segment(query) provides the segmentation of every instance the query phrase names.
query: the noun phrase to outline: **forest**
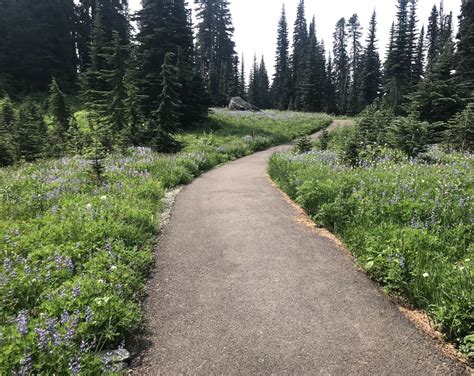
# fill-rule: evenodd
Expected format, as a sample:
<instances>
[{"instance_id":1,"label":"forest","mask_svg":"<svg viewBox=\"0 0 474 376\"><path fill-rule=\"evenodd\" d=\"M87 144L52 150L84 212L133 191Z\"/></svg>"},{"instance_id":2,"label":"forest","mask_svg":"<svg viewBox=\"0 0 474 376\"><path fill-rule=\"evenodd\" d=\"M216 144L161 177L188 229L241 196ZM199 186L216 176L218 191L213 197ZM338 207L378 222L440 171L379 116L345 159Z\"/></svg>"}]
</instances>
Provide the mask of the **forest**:
<instances>
[{"instance_id":1,"label":"forest","mask_svg":"<svg viewBox=\"0 0 474 376\"><path fill-rule=\"evenodd\" d=\"M396 8L388 46L378 45L377 9L366 26L355 13L336 22L331 46L320 40L315 18L307 15L304 0L299 0L294 27L289 26L285 5L276 24L275 62L256 55L250 68L237 52L229 0L194 0L195 14L186 0L142 0L142 9L131 13L126 0L0 0L0 302L0 374L120 374L125 366L121 355L143 321L142 305L154 258L153 250L167 193L221 164L297 139L292 150L272 156L268 171L275 183L302 207L312 219L341 238L370 277L383 285L386 291L411 306L426 311L434 326L467 358L474 359L472 209L472 175L474 143L474 1L462 0L459 20L441 4L434 4L428 20L419 20L417 0L393 0ZM330 125L334 118L355 119L354 125L322 133L317 142L305 137ZM263 111L243 112L225 110L233 97L241 97ZM275 73L270 77L268 66L272 63Z\"/></svg>"},{"instance_id":2,"label":"forest","mask_svg":"<svg viewBox=\"0 0 474 376\"><path fill-rule=\"evenodd\" d=\"M397 12L384 60L380 56L377 41L377 17L375 10L370 22L366 41L362 40L362 28L357 14L339 20L335 26L332 50L318 40L314 17L308 26L303 0L298 6L292 41L284 7L279 21L274 78L269 79L263 56L260 62L256 58L247 79L245 68L235 50L232 21L228 1L197 1L197 24L193 26L190 10L185 1L144 1L142 10L134 14L129 13L126 0L47 1L43 2L2 0L0 18L0 164L7 165L20 161L79 154L99 154L132 146L148 146L163 153L180 149L173 135L200 123L206 118L209 108L226 106L232 97L241 96L260 108L329 113L339 115L356 115L370 105L394 115L407 117L411 129L422 129L425 144L448 141L454 149L472 150L472 128L460 119L472 119L472 109L474 57L471 50L473 42L473 4L469 1L463 1L457 35L453 32L456 22L449 11L434 5L426 29L419 26L416 1L404 0L397 1ZM132 22L139 28L135 33Z\"/></svg>"}]
</instances>

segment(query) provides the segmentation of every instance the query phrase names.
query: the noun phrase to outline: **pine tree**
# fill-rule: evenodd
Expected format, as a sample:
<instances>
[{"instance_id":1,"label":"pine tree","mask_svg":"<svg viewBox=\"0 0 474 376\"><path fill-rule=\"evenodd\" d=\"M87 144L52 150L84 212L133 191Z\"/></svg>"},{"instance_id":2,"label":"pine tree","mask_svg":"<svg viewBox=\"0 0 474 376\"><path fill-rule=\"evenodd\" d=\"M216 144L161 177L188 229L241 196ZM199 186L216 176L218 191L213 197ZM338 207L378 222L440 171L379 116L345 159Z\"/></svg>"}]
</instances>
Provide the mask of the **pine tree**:
<instances>
[{"instance_id":1,"label":"pine tree","mask_svg":"<svg viewBox=\"0 0 474 376\"><path fill-rule=\"evenodd\" d=\"M412 55L410 29L409 14L409 3L414 0L398 0L397 9L397 21L394 28L391 33L391 40L386 64L385 75L385 99L390 108L398 112L400 111L402 102L405 96L409 93L411 88L410 83L412 64Z\"/></svg>"},{"instance_id":2,"label":"pine tree","mask_svg":"<svg viewBox=\"0 0 474 376\"><path fill-rule=\"evenodd\" d=\"M198 67L204 81L208 88L213 105L220 106L226 105L230 97L228 90L231 86L230 81L232 77L231 69L235 52L235 47L232 37L234 30L232 23L232 18L230 13L228 0L195 0L197 7L197 12L196 16L199 21L197 28L196 45L196 51Z\"/></svg>"},{"instance_id":3,"label":"pine tree","mask_svg":"<svg viewBox=\"0 0 474 376\"><path fill-rule=\"evenodd\" d=\"M377 46L376 29L377 25L375 9L370 22L369 33L365 50L363 54L362 72L360 98L359 102L361 109L371 104L381 95L382 89L382 83L381 64Z\"/></svg>"},{"instance_id":4,"label":"pine tree","mask_svg":"<svg viewBox=\"0 0 474 376\"><path fill-rule=\"evenodd\" d=\"M254 55L253 64L251 69L249 78L248 97L248 101L253 105L258 107L259 97L260 93L259 92L258 79L259 71L259 67L257 61L256 55Z\"/></svg>"},{"instance_id":5,"label":"pine tree","mask_svg":"<svg viewBox=\"0 0 474 376\"><path fill-rule=\"evenodd\" d=\"M242 53L241 64L240 72L239 87L239 92L238 96L244 99L246 98L246 86L245 69L245 65L244 56Z\"/></svg>"},{"instance_id":6,"label":"pine tree","mask_svg":"<svg viewBox=\"0 0 474 376\"><path fill-rule=\"evenodd\" d=\"M338 114L344 114L347 112L348 102L348 92L350 77L349 58L347 50L347 43L346 22L344 18L341 18L336 25L336 30L334 34L334 45L333 49L334 57L334 64L333 68L334 70L335 84L336 106L336 110Z\"/></svg>"},{"instance_id":7,"label":"pine tree","mask_svg":"<svg viewBox=\"0 0 474 376\"><path fill-rule=\"evenodd\" d=\"M261 61L258 72L258 91L259 95L257 107L259 107L263 109L267 109L271 106L270 102L269 87L269 79L265 64L264 58L262 55Z\"/></svg>"},{"instance_id":8,"label":"pine tree","mask_svg":"<svg viewBox=\"0 0 474 376\"><path fill-rule=\"evenodd\" d=\"M319 77L318 65L319 53L319 46L317 41L315 20L314 16L309 27L309 35L306 66L306 70L302 84L302 88L301 89L303 94L302 101L302 110L309 112L315 112L320 110L322 106L321 87L322 89L321 81L321 77Z\"/></svg>"},{"instance_id":9,"label":"pine tree","mask_svg":"<svg viewBox=\"0 0 474 376\"><path fill-rule=\"evenodd\" d=\"M424 28L423 26L420 32L414 61L412 69L412 85L417 86L420 82L424 73L424 51L425 53L424 46Z\"/></svg>"},{"instance_id":10,"label":"pine tree","mask_svg":"<svg viewBox=\"0 0 474 376\"><path fill-rule=\"evenodd\" d=\"M16 158L16 145L15 112L10 98L7 96L0 100L0 167L13 164Z\"/></svg>"},{"instance_id":11,"label":"pine tree","mask_svg":"<svg viewBox=\"0 0 474 376\"><path fill-rule=\"evenodd\" d=\"M359 98L361 87L362 74L361 70L362 58L362 46L360 42L362 35L362 29L357 14L354 14L349 20L347 25L348 31L347 31L350 47L350 70L351 80L348 95L348 112L353 115L359 113L361 109L361 105L359 103Z\"/></svg>"},{"instance_id":12,"label":"pine tree","mask_svg":"<svg viewBox=\"0 0 474 376\"><path fill-rule=\"evenodd\" d=\"M285 7L283 5L280 19L278 25L278 32L275 62L275 72L273 80L272 92L273 100L273 106L280 110L286 110L289 105L290 87L291 78L289 56L289 47L288 26Z\"/></svg>"},{"instance_id":13,"label":"pine tree","mask_svg":"<svg viewBox=\"0 0 474 376\"><path fill-rule=\"evenodd\" d=\"M408 59L410 62L410 68L408 88L407 91L408 93L414 91L416 88L417 79L415 69L416 60L418 51L417 38L418 40L417 25L417 17L416 13L417 9L417 0L412 0L409 7L409 13L408 36Z\"/></svg>"},{"instance_id":14,"label":"pine tree","mask_svg":"<svg viewBox=\"0 0 474 376\"><path fill-rule=\"evenodd\" d=\"M438 11L436 6L433 6L429 19L427 33L427 71L430 71L439 55L440 46L439 24L439 16Z\"/></svg>"},{"instance_id":15,"label":"pine tree","mask_svg":"<svg viewBox=\"0 0 474 376\"><path fill-rule=\"evenodd\" d=\"M463 0L459 22L458 40L457 61L458 61L456 74L457 88L461 97L466 101L474 101L474 55L472 49L474 45L474 1Z\"/></svg>"},{"instance_id":16,"label":"pine tree","mask_svg":"<svg viewBox=\"0 0 474 376\"><path fill-rule=\"evenodd\" d=\"M160 104L158 100L163 89L160 72L167 53L172 52L177 56L181 48L181 62L189 65L193 69L194 54L193 47L193 36L190 24L190 14L184 0L144 0L142 10L138 12L137 18L139 30L137 37L138 46L137 51L138 68L137 77L137 85L140 89L143 97L143 113L149 118Z\"/></svg>"},{"instance_id":17,"label":"pine tree","mask_svg":"<svg viewBox=\"0 0 474 376\"><path fill-rule=\"evenodd\" d=\"M1 3L0 30L0 36L2 40L0 44L0 74L8 92L15 95L20 94L28 94L35 91L47 91L53 75L69 89L74 89L77 78L77 62L74 37L74 13L75 7L74 0L54 0L46 1L24 0L5 0Z\"/></svg>"},{"instance_id":18,"label":"pine tree","mask_svg":"<svg viewBox=\"0 0 474 376\"><path fill-rule=\"evenodd\" d=\"M152 146L157 150L164 152L175 151L179 144L172 136L178 131L180 125L181 109L181 102L179 94L181 86L178 80L178 69L173 62L176 56L172 53L167 53L161 71L161 78L163 89L159 99L160 106L156 112L157 126L153 131Z\"/></svg>"},{"instance_id":19,"label":"pine tree","mask_svg":"<svg viewBox=\"0 0 474 376\"><path fill-rule=\"evenodd\" d=\"M326 78L326 82L324 92L326 98L325 105L325 111L328 113L333 114L337 112L336 101L337 103L336 96L336 78L334 73L332 59L331 54L328 59L327 67L326 71L327 73Z\"/></svg>"},{"instance_id":20,"label":"pine tree","mask_svg":"<svg viewBox=\"0 0 474 376\"><path fill-rule=\"evenodd\" d=\"M43 119L43 115L37 105L31 100L31 99L27 99L19 106L16 124L18 149L19 158L29 162L36 160L44 155L44 149L46 145L47 133L47 128Z\"/></svg>"},{"instance_id":21,"label":"pine tree","mask_svg":"<svg viewBox=\"0 0 474 376\"><path fill-rule=\"evenodd\" d=\"M297 10L297 14L294 26L293 41L292 70L292 101L294 109L299 110L303 109L304 99L303 100L304 93L304 89L303 87L306 80L307 68L307 60L308 40L309 42L307 24L305 16L305 7L304 0L299 0Z\"/></svg>"},{"instance_id":22,"label":"pine tree","mask_svg":"<svg viewBox=\"0 0 474 376\"><path fill-rule=\"evenodd\" d=\"M474 153L474 103L470 103L463 111L458 113L454 118L450 120L446 133L446 138L445 136L446 143L453 148L462 152L467 152Z\"/></svg>"},{"instance_id":23,"label":"pine tree","mask_svg":"<svg viewBox=\"0 0 474 376\"><path fill-rule=\"evenodd\" d=\"M54 151L54 155L61 155L67 147L68 135L71 117L70 111L67 105L65 95L61 90L56 79L53 78L50 88L50 93L48 107L49 113L52 119L52 131Z\"/></svg>"}]
</instances>

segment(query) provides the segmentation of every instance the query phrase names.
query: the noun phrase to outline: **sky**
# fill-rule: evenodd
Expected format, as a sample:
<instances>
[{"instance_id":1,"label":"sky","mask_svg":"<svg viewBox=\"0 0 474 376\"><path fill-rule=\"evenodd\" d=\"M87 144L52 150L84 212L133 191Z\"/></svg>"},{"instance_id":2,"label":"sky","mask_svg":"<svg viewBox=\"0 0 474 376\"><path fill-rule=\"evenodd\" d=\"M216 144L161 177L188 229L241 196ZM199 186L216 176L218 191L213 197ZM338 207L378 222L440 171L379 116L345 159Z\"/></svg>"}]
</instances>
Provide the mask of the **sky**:
<instances>
[{"instance_id":1,"label":"sky","mask_svg":"<svg viewBox=\"0 0 474 376\"><path fill-rule=\"evenodd\" d=\"M229 0L235 29L234 38L238 55L244 54L247 74L252 63L254 54L259 58L264 54L266 66L271 76L274 71L273 67L275 54L277 25L280 17L282 5L285 5L288 19L290 36L293 32L293 26L296 16L296 10L299 0ZM309 23L314 14L316 20L317 38L325 40L326 50L332 49L332 36L336 22L342 17L349 18L356 12L365 32L368 28L370 18L374 9L377 11L379 47L382 59L385 55L385 48L389 39L390 28L396 12L396 0L305 0L306 14ZM434 3L439 7L439 0L418 0L418 10L419 28L423 24L427 25L428 18ZM444 8L446 13L453 11L456 26L462 0L444 0ZM129 0L130 10L140 10L140 0ZM194 0L188 0L190 7L194 7Z\"/></svg>"}]
</instances>

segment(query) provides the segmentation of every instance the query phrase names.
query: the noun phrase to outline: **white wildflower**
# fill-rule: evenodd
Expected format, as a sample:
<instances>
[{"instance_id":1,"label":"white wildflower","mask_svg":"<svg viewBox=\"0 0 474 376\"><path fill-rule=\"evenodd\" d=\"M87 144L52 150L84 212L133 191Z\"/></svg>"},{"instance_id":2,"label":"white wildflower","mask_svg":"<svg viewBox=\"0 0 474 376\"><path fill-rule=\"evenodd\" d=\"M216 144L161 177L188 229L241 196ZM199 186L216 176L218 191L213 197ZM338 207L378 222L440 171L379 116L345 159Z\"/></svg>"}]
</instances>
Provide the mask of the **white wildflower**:
<instances>
[{"instance_id":1,"label":"white wildflower","mask_svg":"<svg viewBox=\"0 0 474 376\"><path fill-rule=\"evenodd\" d=\"M424 272L422 276L425 278L428 278L429 276L429 275L426 271L425 274Z\"/></svg>"}]
</instances>

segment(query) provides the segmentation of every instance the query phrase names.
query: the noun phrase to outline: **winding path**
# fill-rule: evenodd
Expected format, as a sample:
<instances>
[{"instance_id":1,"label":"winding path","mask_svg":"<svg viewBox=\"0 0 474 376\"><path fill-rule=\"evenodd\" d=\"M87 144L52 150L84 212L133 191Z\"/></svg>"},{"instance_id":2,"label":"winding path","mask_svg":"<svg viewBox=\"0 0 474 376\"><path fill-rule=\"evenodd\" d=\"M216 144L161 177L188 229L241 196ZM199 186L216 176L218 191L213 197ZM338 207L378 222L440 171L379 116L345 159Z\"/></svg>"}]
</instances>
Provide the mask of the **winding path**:
<instances>
[{"instance_id":1,"label":"winding path","mask_svg":"<svg viewBox=\"0 0 474 376\"><path fill-rule=\"evenodd\" d=\"M272 153L289 147L283 146L249 156L206 173L184 189L177 197L171 220L157 246L156 267L149 288L149 297L145 306L146 329L143 338L146 348L133 365L133 373L139 375L271 375L300 375L307 374L330 375L456 375L465 373L465 369L441 353L431 338L417 330L363 273L358 272L350 256L328 239L321 236L297 219L300 214L269 181L266 175L267 162ZM333 127L345 124L335 121Z\"/></svg>"}]
</instances>

